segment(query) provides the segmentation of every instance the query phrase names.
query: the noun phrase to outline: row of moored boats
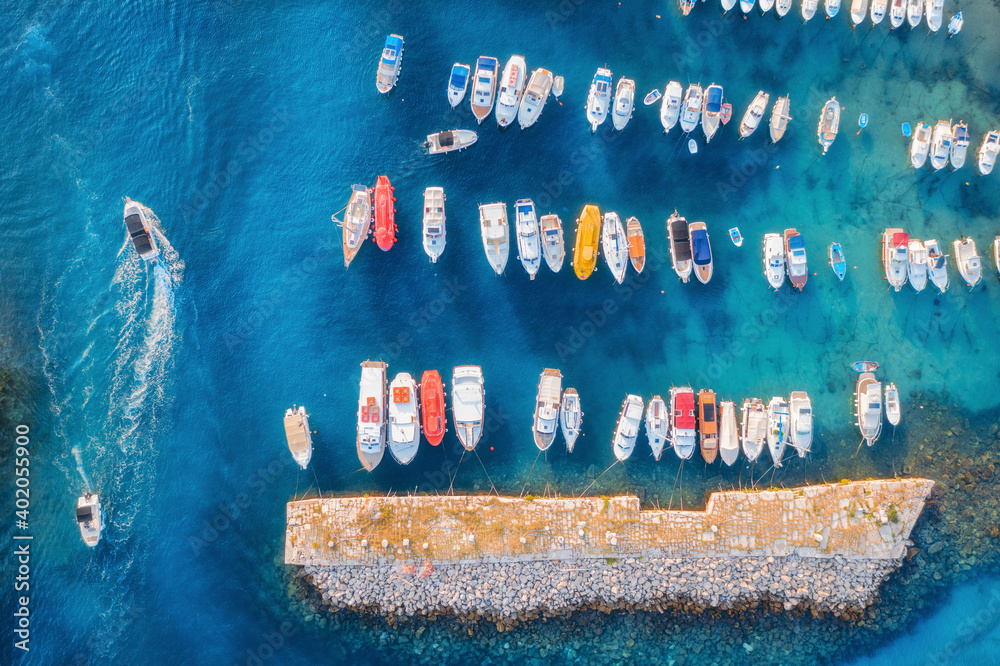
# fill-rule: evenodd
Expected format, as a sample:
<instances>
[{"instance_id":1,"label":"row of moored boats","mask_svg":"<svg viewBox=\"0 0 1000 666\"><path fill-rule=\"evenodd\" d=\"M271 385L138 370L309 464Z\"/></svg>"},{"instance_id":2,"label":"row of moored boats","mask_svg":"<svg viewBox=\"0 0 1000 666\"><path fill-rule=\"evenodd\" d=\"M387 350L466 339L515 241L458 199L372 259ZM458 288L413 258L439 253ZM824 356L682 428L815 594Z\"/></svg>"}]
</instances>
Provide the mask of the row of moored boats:
<instances>
[{"instance_id":1,"label":"row of moored boats","mask_svg":"<svg viewBox=\"0 0 1000 666\"><path fill-rule=\"evenodd\" d=\"M911 237L901 228L886 228L882 236L882 259L886 280L897 293L908 282L915 291L920 292L931 282L942 294L949 286L947 258L937 240L922 241ZM952 243L953 257L960 275L970 289L982 280L982 265L974 239L964 236ZM996 236L992 244L995 268L1000 274L1000 236Z\"/></svg>"},{"instance_id":2,"label":"row of moored boats","mask_svg":"<svg viewBox=\"0 0 1000 666\"><path fill-rule=\"evenodd\" d=\"M918 122L912 133L909 152L911 165L918 170L928 164L935 171L940 170L949 165L954 170L960 169L965 163L970 140L968 125L963 121L953 125L949 121L939 120L933 128L926 122ZM987 175L991 173L995 165L1000 149L1000 131L990 130L984 134L977 152L977 162L978 170L981 175ZM907 124L904 129L909 129Z\"/></svg>"},{"instance_id":3,"label":"row of moored boats","mask_svg":"<svg viewBox=\"0 0 1000 666\"><path fill-rule=\"evenodd\" d=\"M870 18L872 25L879 25L884 19L893 30L906 24L912 29L918 27L925 18L929 32L936 33L942 27L944 12L944 0L846 0L800 0L800 15L803 22L809 21L819 12L821 5L823 14L828 19L834 18L844 6L848 6L853 29ZM751 14L756 6L760 14L764 15L774 10L774 14L779 20L789 14L793 8L794 0L720 0L723 14L733 10L737 3L744 14ZM949 35L957 34L962 28L964 22L960 11L948 22ZM687 16L695 5L697 0L678 0L682 13Z\"/></svg>"}]
</instances>

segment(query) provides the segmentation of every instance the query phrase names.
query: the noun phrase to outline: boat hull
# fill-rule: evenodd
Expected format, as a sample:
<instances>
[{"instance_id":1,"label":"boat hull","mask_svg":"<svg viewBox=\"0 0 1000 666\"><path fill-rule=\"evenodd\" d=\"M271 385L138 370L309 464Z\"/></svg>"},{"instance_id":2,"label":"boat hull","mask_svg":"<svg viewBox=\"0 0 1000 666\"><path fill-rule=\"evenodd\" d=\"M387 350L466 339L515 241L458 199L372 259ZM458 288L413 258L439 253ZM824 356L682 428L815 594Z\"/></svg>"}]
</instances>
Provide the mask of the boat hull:
<instances>
[{"instance_id":1,"label":"boat hull","mask_svg":"<svg viewBox=\"0 0 1000 666\"><path fill-rule=\"evenodd\" d=\"M446 431L445 408L445 397L442 380L437 370L426 370L421 377L420 393L423 434L428 443L434 446L440 445Z\"/></svg>"},{"instance_id":2,"label":"boat hull","mask_svg":"<svg viewBox=\"0 0 1000 666\"><path fill-rule=\"evenodd\" d=\"M378 246L382 251L388 251L396 241L396 233L397 229L394 219L395 210L394 204L393 188L387 176L383 175L378 177L374 193L375 239Z\"/></svg>"}]
</instances>

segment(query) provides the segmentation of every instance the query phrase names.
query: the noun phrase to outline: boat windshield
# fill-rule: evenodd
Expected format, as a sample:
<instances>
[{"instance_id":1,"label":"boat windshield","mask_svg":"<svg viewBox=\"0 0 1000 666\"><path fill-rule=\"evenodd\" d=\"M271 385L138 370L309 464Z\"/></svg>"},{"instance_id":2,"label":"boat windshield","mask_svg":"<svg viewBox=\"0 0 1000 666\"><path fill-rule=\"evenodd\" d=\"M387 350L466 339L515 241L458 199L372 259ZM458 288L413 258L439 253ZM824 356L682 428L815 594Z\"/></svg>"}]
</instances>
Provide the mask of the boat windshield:
<instances>
[{"instance_id":1,"label":"boat windshield","mask_svg":"<svg viewBox=\"0 0 1000 666\"><path fill-rule=\"evenodd\" d=\"M464 88L467 82L469 70L464 68L459 69L454 69L451 76L450 85L457 88Z\"/></svg>"}]
</instances>

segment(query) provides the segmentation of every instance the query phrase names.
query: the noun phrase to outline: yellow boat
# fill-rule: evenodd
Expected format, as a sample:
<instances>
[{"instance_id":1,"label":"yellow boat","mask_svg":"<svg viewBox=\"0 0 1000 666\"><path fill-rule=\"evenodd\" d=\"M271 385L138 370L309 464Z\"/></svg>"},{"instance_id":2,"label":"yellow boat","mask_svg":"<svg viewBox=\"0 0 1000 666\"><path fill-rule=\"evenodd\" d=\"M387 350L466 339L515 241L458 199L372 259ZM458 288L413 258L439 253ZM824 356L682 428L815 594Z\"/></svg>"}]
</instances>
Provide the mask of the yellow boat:
<instances>
[{"instance_id":1,"label":"yellow boat","mask_svg":"<svg viewBox=\"0 0 1000 666\"><path fill-rule=\"evenodd\" d=\"M601 213L596 205L589 204L584 207L583 211L577 221L577 225L573 264L576 275L580 280L586 280L594 270L597 260L601 226Z\"/></svg>"}]
</instances>

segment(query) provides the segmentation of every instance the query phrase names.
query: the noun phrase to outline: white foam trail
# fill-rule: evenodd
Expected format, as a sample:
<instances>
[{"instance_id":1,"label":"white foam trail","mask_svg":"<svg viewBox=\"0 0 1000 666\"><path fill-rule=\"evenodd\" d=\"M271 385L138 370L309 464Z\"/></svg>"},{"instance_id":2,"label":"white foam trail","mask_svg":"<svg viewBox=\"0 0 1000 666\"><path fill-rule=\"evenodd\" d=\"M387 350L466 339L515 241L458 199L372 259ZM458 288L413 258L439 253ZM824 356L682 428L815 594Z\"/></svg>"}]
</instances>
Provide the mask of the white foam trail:
<instances>
[{"instance_id":1,"label":"white foam trail","mask_svg":"<svg viewBox=\"0 0 1000 666\"><path fill-rule=\"evenodd\" d=\"M72 449L72 453L76 460L77 466L77 470L81 477L84 483L85 492L91 492L91 484L89 478L88 478L84 469L82 455L79 447L74 446Z\"/></svg>"}]
</instances>

